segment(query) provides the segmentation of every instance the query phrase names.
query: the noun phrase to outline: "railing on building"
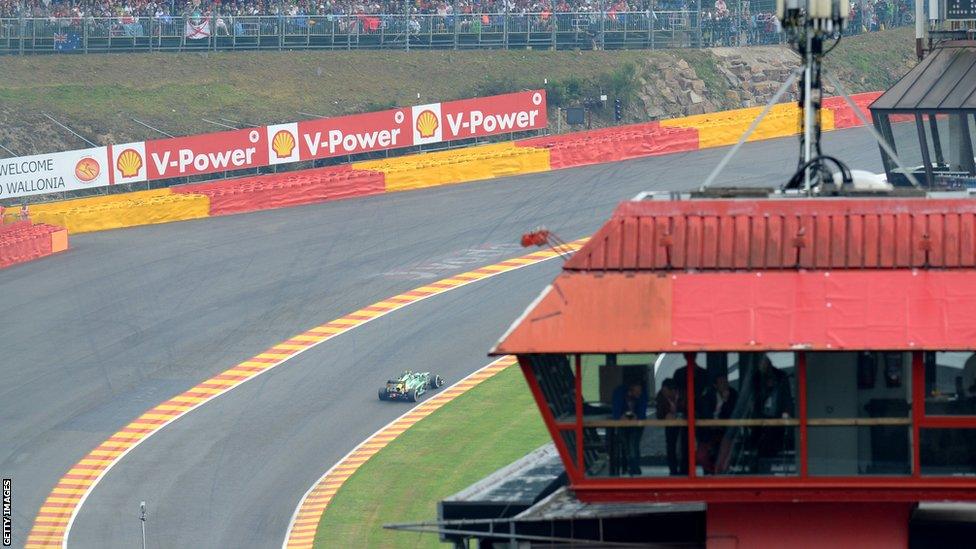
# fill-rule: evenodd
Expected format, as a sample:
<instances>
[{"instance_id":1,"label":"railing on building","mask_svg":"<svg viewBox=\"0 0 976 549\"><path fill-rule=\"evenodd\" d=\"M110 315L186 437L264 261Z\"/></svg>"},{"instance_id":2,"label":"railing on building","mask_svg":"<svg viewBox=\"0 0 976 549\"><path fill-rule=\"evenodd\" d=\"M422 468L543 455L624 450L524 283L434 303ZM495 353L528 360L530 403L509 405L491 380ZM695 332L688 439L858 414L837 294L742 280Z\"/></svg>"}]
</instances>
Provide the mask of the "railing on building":
<instances>
[{"instance_id":1,"label":"railing on building","mask_svg":"<svg viewBox=\"0 0 976 549\"><path fill-rule=\"evenodd\" d=\"M0 19L0 54L77 53L155 51L326 49L471 49L485 48L508 49L654 49L702 46L699 11L645 11L610 13L512 13L444 15L411 15L399 14L320 16L217 16L201 22L182 17L80 18L38 18ZM188 22L195 23L195 30L188 27Z\"/></svg>"}]
</instances>

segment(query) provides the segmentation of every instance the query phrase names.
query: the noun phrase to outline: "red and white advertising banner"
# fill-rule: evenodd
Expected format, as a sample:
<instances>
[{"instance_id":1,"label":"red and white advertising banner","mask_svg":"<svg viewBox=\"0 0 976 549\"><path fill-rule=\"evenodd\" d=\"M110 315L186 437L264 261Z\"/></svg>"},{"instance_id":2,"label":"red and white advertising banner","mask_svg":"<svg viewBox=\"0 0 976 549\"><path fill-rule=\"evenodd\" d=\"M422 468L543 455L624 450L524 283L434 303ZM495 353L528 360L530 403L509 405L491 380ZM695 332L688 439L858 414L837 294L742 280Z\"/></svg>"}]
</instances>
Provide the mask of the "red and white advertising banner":
<instances>
[{"instance_id":1,"label":"red and white advertising banner","mask_svg":"<svg viewBox=\"0 0 976 549\"><path fill-rule=\"evenodd\" d=\"M0 159L0 199L69 191L105 186L109 184L107 147L102 147L3 159Z\"/></svg>"},{"instance_id":2,"label":"red and white advertising banner","mask_svg":"<svg viewBox=\"0 0 976 549\"><path fill-rule=\"evenodd\" d=\"M423 105L378 112L303 121L296 124L301 160L332 157L435 143L537 129L547 128L547 115L544 89L489 97ZM276 125L273 133L269 127L268 138L271 142L280 130Z\"/></svg>"},{"instance_id":3,"label":"red and white advertising banner","mask_svg":"<svg viewBox=\"0 0 976 549\"><path fill-rule=\"evenodd\" d=\"M547 128L547 113L544 89L480 98L468 99L441 103L439 115L443 118L443 141L447 141ZM423 121L418 119L415 125L419 130Z\"/></svg>"},{"instance_id":4,"label":"red and white advertising banner","mask_svg":"<svg viewBox=\"0 0 976 549\"><path fill-rule=\"evenodd\" d=\"M488 97L400 108L383 111L244 129L0 160L0 198L6 198L75 190L93 187L199 175L429 144L537 129L548 127L544 89Z\"/></svg>"},{"instance_id":5,"label":"red and white advertising banner","mask_svg":"<svg viewBox=\"0 0 976 549\"><path fill-rule=\"evenodd\" d=\"M147 175L150 180L197 175L265 166L269 164L269 150L265 128L254 128L150 141L145 142L145 150L147 158Z\"/></svg>"},{"instance_id":6,"label":"red and white advertising banner","mask_svg":"<svg viewBox=\"0 0 976 549\"><path fill-rule=\"evenodd\" d=\"M411 119L408 108L329 118L302 121L297 124L301 160L332 157L411 146L413 144L410 129Z\"/></svg>"},{"instance_id":7,"label":"red and white advertising banner","mask_svg":"<svg viewBox=\"0 0 976 549\"><path fill-rule=\"evenodd\" d=\"M110 184L123 184L147 181L147 165L145 143L140 141L132 143L113 145L109 147L111 159L110 180Z\"/></svg>"}]
</instances>

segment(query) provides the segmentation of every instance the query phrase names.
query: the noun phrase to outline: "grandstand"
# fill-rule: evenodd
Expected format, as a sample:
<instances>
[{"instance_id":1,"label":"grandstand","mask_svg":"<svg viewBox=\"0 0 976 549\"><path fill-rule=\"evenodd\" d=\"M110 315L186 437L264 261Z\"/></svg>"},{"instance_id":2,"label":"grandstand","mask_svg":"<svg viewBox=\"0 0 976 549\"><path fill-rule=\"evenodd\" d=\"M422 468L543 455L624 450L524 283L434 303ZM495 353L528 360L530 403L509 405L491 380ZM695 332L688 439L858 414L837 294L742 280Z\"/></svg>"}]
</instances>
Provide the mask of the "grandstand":
<instances>
[{"instance_id":1,"label":"grandstand","mask_svg":"<svg viewBox=\"0 0 976 549\"><path fill-rule=\"evenodd\" d=\"M771 0L748 1L706 0L557 0L465 0L443 1L417 0L413 2L341 0L249 0L174 2L147 0L85 0L44 2L40 0L0 0L0 53L21 53L267 49L384 49L439 48L649 49L770 44L781 42ZM911 24L913 3L907 0L868 0L853 3L848 34Z\"/></svg>"}]
</instances>

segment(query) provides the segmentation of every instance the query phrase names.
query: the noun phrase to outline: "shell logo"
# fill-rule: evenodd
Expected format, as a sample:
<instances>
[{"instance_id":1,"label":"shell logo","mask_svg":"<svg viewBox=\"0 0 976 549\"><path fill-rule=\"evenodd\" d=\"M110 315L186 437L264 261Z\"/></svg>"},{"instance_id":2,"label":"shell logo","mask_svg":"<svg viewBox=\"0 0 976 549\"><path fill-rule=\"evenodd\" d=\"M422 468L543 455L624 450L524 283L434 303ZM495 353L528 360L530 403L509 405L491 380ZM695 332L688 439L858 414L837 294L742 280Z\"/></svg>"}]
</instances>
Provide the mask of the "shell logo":
<instances>
[{"instance_id":1,"label":"shell logo","mask_svg":"<svg viewBox=\"0 0 976 549\"><path fill-rule=\"evenodd\" d=\"M85 157L78 161L75 168L75 177L80 181L86 183L90 182L97 178L100 172L100 167L97 161L90 157Z\"/></svg>"},{"instance_id":2,"label":"shell logo","mask_svg":"<svg viewBox=\"0 0 976 549\"><path fill-rule=\"evenodd\" d=\"M280 130L274 134L272 141L272 149L276 154L279 159L284 158L289 158L292 154L296 143L293 134L286 130Z\"/></svg>"},{"instance_id":3,"label":"shell logo","mask_svg":"<svg viewBox=\"0 0 976 549\"><path fill-rule=\"evenodd\" d=\"M116 166L122 177L127 178L137 176L143 165L143 161L141 155L135 150L130 148L123 151L117 158Z\"/></svg>"},{"instance_id":4,"label":"shell logo","mask_svg":"<svg viewBox=\"0 0 976 549\"><path fill-rule=\"evenodd\" d=\"M439 126L439 120L435 113L430 110L424 110L417 118L416 127L417 131L421 138L429 138L434 136Z\"/></svg>"}]
</instances>

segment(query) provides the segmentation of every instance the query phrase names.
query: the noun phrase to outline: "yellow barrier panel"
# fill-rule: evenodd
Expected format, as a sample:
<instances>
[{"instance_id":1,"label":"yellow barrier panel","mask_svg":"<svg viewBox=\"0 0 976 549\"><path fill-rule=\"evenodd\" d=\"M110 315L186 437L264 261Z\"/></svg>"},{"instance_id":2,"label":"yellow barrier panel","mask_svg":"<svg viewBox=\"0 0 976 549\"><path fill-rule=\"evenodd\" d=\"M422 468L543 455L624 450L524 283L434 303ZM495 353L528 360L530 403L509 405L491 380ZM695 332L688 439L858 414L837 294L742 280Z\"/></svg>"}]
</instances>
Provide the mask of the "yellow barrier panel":
<instances>
[{"instance_id":1,"label":"yellow barrier panel","mask_svg":"<svg viewBox=\"0 0 976 549\"><path fill-rule=\"evenodd\" d=\"M65 227L71 234L207 217L209 213L209 197L204 195L182 194L172 194L168 188L154 191L145 191L80 199L53 203L30 205L30 219L36 223L45 223Z\"/></svg>"},{"instance_id":2,"label":"yellow barrier panel","mask_svg":"<svg viewBox=\"0 0 976 549\"><path fill-rule=\"evenodd\" d=\"M87 208L104 204L116 203L122 200L144 200L150 198L172 194L169 188L132 192L110 195L101 195L69 200L28 205L32 221L37 223L42 222L34 218L34 214L43 214L44 212L61 211L72 208ZM20 206L12 206L6 208L3 215L3 222L13 222L20 219Z\"/></svg>"},{"instance_id":3,"label":"yellow barrier panel","mask_svg":"<svg viewBox=\"0 0 976 549\"><path fill-rule=\"evenodd\" d=\"M478 147L407 156L389 159L362 162L353 164L354 169L381 172L385 174L385 192L394 192L515 175L549 171L549 150L526 147L517 147L511 143L502 143Z\"/></svg>"},{"instance_id":4,"label":"yellow barrier panel","mask_svg":"<svg viewBox=\"0 0 976 549\"><path fill-rule=\"evenodd\" d=\"M761 112L764 107L756 107L705 114L660 121L661 127L695 128L699 130L699 148L708 148L735 144ZM749 138L748 141L752 141L796 135L800 128L799 111L795 103L783 103L773 107ZM830 110L823 110L821 118L822 131L834 130L834 112Z\"/></svg>"}]
</instances>

